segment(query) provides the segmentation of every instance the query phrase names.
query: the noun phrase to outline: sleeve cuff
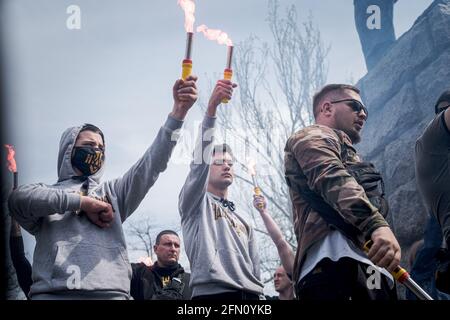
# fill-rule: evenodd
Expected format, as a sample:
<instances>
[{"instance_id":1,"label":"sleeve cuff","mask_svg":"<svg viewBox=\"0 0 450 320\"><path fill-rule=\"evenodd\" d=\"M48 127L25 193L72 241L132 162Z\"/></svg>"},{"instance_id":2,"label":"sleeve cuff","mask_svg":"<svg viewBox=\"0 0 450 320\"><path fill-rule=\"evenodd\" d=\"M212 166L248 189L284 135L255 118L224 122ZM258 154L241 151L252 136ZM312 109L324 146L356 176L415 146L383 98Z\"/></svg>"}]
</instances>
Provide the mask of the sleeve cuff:
<instances>
[{"instance_id":1,"label":"sleeve cuff","mask_svg":"<svg viewBox=\"0 0 450 320\"><path fill-rule=\"evenodd\" d=\"M218 117L211 117L207 115L206 114L203 120L203 124L202 122L203 127L209 128L213 128L215 126L215 122L217 118Z\"/></svg>"},{"instance_id":2,"label":"sleeve cuff","mask_svg":"<svg viewBox=\"0 0 450 320\"><path fill-rule=\"evenodd\" d=\"M390 227L388 223L384 219L381 221L375 221L375 222L368 225L363 232L364 236L366 241L371 239L371 236L373 232L377 229L381 227ZM380 215L382 218L381 214Z\"/></svg>"},{"instance_id":3,"label":"sleeve cuff","mask_svg":"<svg viewBox=\"0 0 450 320\"><path fill-rule=\"evenodd\" d=\"M168 115L167 119L164 125L164 127L165 127L173 131L177 130L181 128L184 122L184 121L176 119L173 117L169 115Z\"/></svg>"},{"instance_id":4,"label":"sleeve cuff","mask_svg":"<svg viewBox=\"0 0 450 320\"><path fill-rule=\"evenodd\" d=\"M81 203L81 198L80 194L76 193L68 193L68 202L67 206L68 206L67 210L70 211L77 211L80 209Z\"/></svg>"}]
</instances>

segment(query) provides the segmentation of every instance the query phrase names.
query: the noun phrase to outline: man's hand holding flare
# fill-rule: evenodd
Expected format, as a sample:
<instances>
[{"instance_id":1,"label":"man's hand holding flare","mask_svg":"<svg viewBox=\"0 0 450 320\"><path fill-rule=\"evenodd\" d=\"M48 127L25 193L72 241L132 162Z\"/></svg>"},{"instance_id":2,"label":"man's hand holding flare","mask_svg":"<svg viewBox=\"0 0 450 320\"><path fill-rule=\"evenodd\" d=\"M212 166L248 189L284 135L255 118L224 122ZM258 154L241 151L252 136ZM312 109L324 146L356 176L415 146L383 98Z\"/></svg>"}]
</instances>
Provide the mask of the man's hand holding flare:
<instances>
[{"instance_id":1,"label":"man's hand holding flare","mask_svg":"<svg viewBox=\"0 0 450 320\"><path fill-rule=\"evenodd\" d=\"M232 82L229 80L225 80L221 79L223 80L218 80L216 85L211 96L208 104L208 108L207 112L209 116L214 117L218 106L224 98L225 99L230 100L232 97L233 92L233 88L237 88L237 84Z\"/></svg>"},{"instance_id":2,"label":"man's hand holding flare","mask_svg":"<svg viewBox=\"0 0 450 320\"><path fill-rule=\"evenodd\" d=\"M265 212L267 207L267 203L265 197L261 195L254 194L253 197L254 198L253 203L254 207L261 213L263 213Z\"/></svg>"},{"instance_id":3,"label":"man's hand holding flare","mask_svg":"<svg viewBox=\"0 0 450 320\"><path fill-rule=\"evenodd\" d=\"M386 269L391 272L393 272L400 262L401 256L401 251L400 246L394 235L389 227L380 227L373 232L371 236L371 240L373 241L373 244L368 252L368 256L371 261L378 266Z\"/></svg>"},{"instance_id":4,"label":"man's hand holding flare","mask_svg":"<svg viewBox=\"0 0 450 320\"><path fill-rule=\"evenodd\" d=\"M184 120L185 116L196 101L198 97L198 93L196 85L197 77L193 75L191 75L185 79L187 80L178 79L175 83L173 87L173 91L174 105L173 109L170 115L176 119L180 120Z\"/></svg>"}]
</instances>

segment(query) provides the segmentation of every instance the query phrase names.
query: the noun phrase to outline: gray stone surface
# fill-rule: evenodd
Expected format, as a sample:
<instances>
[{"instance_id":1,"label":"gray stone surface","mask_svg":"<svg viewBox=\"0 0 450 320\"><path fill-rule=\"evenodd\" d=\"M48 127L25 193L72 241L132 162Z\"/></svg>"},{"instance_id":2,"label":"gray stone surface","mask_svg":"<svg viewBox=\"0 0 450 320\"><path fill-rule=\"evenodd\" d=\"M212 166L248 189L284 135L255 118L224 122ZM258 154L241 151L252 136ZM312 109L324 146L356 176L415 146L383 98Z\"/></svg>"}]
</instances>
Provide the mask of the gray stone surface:
<instances>
[{"instance_id":1,"label":"gray stone surface","mask_svg":"<svg viewBox=\"0 0 450 320\"><path fill-rule=\"evenodd\" d=\"M402 263L407 267L407 259L411 244L422 237L427 217L427 210L423 205L415 182L414 152L415 142L427 124L434 116L434 104L441 92L450 87L450 0L433 1L430 6L416 21L412 28L400 38L396 42L374 69L361 79L357 85L362 91L362 97L369 109L369 118L364 129L362 143L356 146L366 160L374 162L381 171L384 177L390 206L390 221L402 247Z\"/></svg>"}]
</instances>

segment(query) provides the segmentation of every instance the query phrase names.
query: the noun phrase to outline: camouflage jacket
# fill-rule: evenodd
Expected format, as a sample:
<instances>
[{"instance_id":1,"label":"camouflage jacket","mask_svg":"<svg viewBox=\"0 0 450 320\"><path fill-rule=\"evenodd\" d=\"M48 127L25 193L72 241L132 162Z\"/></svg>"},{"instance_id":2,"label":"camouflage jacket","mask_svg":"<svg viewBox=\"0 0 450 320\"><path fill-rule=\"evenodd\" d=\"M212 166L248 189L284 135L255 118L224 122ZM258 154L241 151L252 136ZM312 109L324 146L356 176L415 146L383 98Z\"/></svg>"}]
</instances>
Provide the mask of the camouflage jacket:
<instances>
[{"instance_id":1,"label":"camouflage jacket","mask_svg":"<svg viewBox=\"0 0 450 320\"><path fill-rule=\"evenodd\" d=\"M361 233L361 244L364 238L369 238L372 232L380 226L389 226L376 207L371 204L366 195L364 190L347 170L346 165L362 162L361 161L349 138L344 132L321 125L312 125L297 132L288 139L285 148L285 171L286 179L292 184L297 184L301 189L308 188L323 198L325 202L341 214L345 221L355 226ZM328 234L331 228L301 195L296 188L289 188L290 195L293 207L294 228L298 244L294 269L294 280L297 280L307 251L313 244L322 239Z\"/></svg>"}]
</instances>

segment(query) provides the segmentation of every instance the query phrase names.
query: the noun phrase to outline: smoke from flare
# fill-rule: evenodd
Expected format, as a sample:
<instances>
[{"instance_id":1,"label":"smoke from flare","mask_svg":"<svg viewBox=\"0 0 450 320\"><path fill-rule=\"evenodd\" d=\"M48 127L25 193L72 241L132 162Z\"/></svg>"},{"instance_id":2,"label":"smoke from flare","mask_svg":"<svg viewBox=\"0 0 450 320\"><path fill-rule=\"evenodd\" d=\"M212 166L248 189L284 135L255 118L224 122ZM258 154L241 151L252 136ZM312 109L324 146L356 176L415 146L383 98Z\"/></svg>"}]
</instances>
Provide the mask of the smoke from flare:
<instances>
[{"instance_id":1,"label":"smoke from flare","mask_svg":"<svg viewBox=\"0 0 450 320\"><path fill-rule=\"evenodd\" d=\"M249 172L251 176L255 176L256 175L255 166L256 168L256 163L254 159L252 158L248 158L248 160L247 167Z\"/></svg>"},{"instance_id":2,"label":"smoke from flare","mask_svg":"<svg viewBox=\"0 0 450 320\"><path fill-rule=\"evenodd\" d=\"M185 15L185 28L186 32L190 32L192 33L194 32L194 28L195 16L194 17L195 9L195 4L193 0L178 0L178 4L181 6L184 11Z\"/></svg>"},{"instance_id":3,"label":"smoke from flare","mask_svg":"<svg viewBox=\"0 0 450 320\"><path fill-rule=\"evenodd\" d=\"M17 172L17 168L15 158L14 160L15 152L14 147L11 145L5 144L5 146L8 150L7 158L8 164L8 168L10 171L14 173Z\"/></svg>"},{"instance_id":4,"label":"smoke from flare","mask_svg":"<svg viewBox=\"0 0 450 320\"><path fill-rule=\"evenodd\" d=\"M232 46L232 40L228 37L227 33L217 29L210 29L205 25L204 24L197 27L197 32L202 32L208 40L215 40L220 44L224 44L228 46Z\"/></svg>"}]
</instances>

